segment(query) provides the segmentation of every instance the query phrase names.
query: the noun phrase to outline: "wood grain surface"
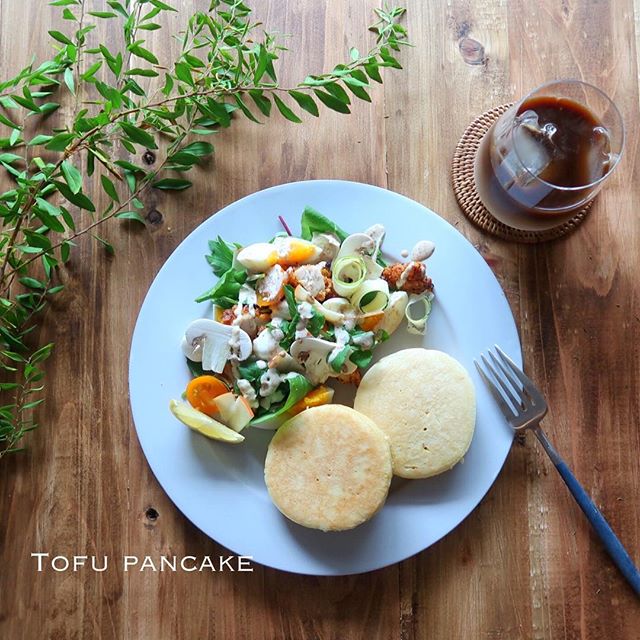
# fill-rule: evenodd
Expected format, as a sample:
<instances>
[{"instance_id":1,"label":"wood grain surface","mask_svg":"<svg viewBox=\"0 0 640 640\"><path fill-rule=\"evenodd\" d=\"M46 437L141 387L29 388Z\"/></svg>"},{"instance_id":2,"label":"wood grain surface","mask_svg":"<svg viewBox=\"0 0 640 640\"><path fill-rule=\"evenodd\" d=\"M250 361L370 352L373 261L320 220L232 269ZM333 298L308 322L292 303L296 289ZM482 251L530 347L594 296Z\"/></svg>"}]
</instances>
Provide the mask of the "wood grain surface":
<instances>
[{"instance_id":1,"label":"wood grain surface","mask_svg":"<svg viewBox=\"0 0 640 640\"><path fill-rule=\"evenodd\" d=\"M68 289L46 313L41 337L58 345L47 367L48 390L41 428L29 438L29 450L0 462L0 637L29 640L42 638L316 640L600 639L632 640L640 636L640 606L603 551L582 514L536 442L515 444L497 481L479 507L448 537L407 561L369 574L342 578L304 577L255 566L254 573L122 573L122 555L219 555L227 552L184 519L155 481L138 444L128 405L127 366L130 337L142 299L155 274L178 243L211 212L249 193L278 183L311 178L342 178L385 186L433 208L471 240L488 260L506 291L520 330L527 369L549 399L546 430L638 563L640 559L640 192L638 74L639 7L628 0L591 1L557 0L407 0L407 25L415 48L403 51L404 72L388 73L384 87L375 89L373 104L356 104L350 117L324 111L320 119L294 126L275 115L262 127L240 119L216 138L216 158L200 172L195 187L178 195L155 193L146 196L147 229L114 223L103 232L118 252L112 259L90 239L81 242L64 275ZM457 140L474 114L518 97L541 82L558 77L578 77L600 86L619 105L627 126L626 155L585 222L571 237L545 245L517 246L483 235L467 223L456 204L450 184L450 161ZM269 29L292 35L281 68L282 79L292 82L308 71L319 71L343 60L350 44L364 48L374 0L275 0L252 3ZM0 0L0 69L4 78L33 55L49 55L48 28L67 28L42 1ZM109 572L37 572L31 553L110 555ZM209 3L180 0L181 12L166 19L168 29L149 34L156 53L172 45L167 31L177 32L189 8ZM112 38L103 23L99 37Z\"/></svg>"}]
</instances>

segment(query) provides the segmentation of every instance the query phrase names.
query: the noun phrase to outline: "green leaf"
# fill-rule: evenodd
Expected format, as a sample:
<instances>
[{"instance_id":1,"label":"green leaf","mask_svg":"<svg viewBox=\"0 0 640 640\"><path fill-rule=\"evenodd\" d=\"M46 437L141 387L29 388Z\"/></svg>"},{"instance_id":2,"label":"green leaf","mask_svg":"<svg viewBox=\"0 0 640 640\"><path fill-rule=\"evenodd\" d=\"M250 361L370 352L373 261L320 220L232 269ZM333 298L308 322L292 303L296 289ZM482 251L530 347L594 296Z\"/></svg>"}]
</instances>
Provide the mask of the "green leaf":
<instances>
[{"instance_id":1,"label":"green leaf","mask_svg":"<svg viewBox=\"0 0 640 640\"><path fill-rule=\"evenodd\" d=\"M125 71L125 75L131 76L135 75L145 77L158 77L159 75L157 72L151 69L133 68L126 72Z\"/></svg>"},{"instance_id":2,"label":"green leaf","mask_svg":"<svg viewBox=\"0 0 640 640\"><path fill-rule=\"evenodd\" d=\"M236 246L228 243L218 236L216 240L209 241L209 245L210 254L205 257L216 276L220 277L225 273L231 269L233 262L233 257Z\"/></svg>"},{"instance_id":3,"label":"green leaf","mask_svg":"<svg viewBox=\"0 0 640 640\"><path fill-rule=\"evenodd\" d=\"M65 70L63 75L64 81L70 92L75 96L75 83L72 70L69 66Z\"/></svg>"},{"instance_id":4,"label":"green leaf","mask_svg":"<svg viewBox=\"0 0 640 640\"><path fill-rule=\"evenodd\" d=\"M379 71L379 67L375 61L369 64L365 64L364 67L367 75L373 80L381 84L383 81Z\"/></svg>"},{"instance_id":5,"label":"green leaf","mask_svg":"<svg viewBox=\"0 0 640 640\"><path fill-rule=\"evenodd\" d=\"M260 44L258 51L258 63L255 70L254 75L254 84L259 84L260 80L264 74L267 69L270 59L269 53L263 44Z\"/></svg>"},{"instance_id":6,"label":"green leaf","mask_svg":"<svg viewBox=\"0 0 640 640\"><path fill-rule=\"evenodd\" d=\"M194 87L194 81L191 74L190 67L186 63L176 62L174 67L176 76L178 79Z\"/></svg>"},{"instance_id":7,"label":"green leaf","mask_svg":"<svg viewBox=\"0 0 640 640\"><path fill-rule=\"evenodd\" d=\"M368 367L371 362L374 353L370 350L363 350L355 349L349 356L349 360L360 368L364 368Z\"/></svg>"},{"instance_id":8,"label":"green leaf","mask_svg":"<svg viewBox=\"0 0 640 640\"><path fill-rule=\"evenodd\" d=\"M291 285L285 285L284 290L285 300L286 300L289 312L292 318L298 313L297 302L296 304L294 289Z\"/></svg>"},{"instance_id":9,"label":"green leaf","mask_svg":"<svg viewBox=\"0 0 640 640\"><path fill-rule=\"evenodd\" d=\"M149 0L150 4L160 9L168 11L177 12L177 9L169 5L168 5L160 0Z\"/></svg>"},{"instance_id":10,"label":"green leaf","mask_svg":"<svg viewBox=\"0 0 640 640\"><path fill-rule=\"evenodd\" d=\"M54 136L50 138L45 146L46 149L56 151L64 151L69 144L76 138L75 134L71 133L59 133Z\"/></svg>"},{"instance_id":11,"label":"green leaf","mask_svg":"<svg viewBox=\"0 0 640 640\"><path fill-rule=\"evenodd\" d=\"M295 123L301 123L302 121L277 95L273 93L273 98L275 103L277 107L280 112L286 119Z\"/></svg>"},{"instance_id":12,"label":"green leaf","mask_svg":"<svg viewBox=\"0 0 640 640\"><path fill-rule=\"evenodd\" d=\"M19 130L20 126L14 123L2 113L0 113L0 123L12 128L15 130Z\"/></svg>"},{"instance_id":13,"label":"green leaf","mask_svg":"<svg viewBox=\"0 0 640 640\"><path fill-rule=\"evenodd\" d=\"M335 223L309 206L306 206L301 217L301 238L310 241L314 233L329 233L334 234L342 243L345 239L349 235Z\"/></svg>"},{"instance_id":14,"label":"green leaf","mask_svg":"<svg viewBox=\"0 0 640 640\"><path fill-rule=\"evenodd\" d=\"M253 419L250 423L250 425L260 424L282 415L289 411L292 407L309 393L315 387L301 374L291 374L287 378L287 382L289 386L287 398L283 405L275 411L271 411L263 415Z\"/></svg>"},{"instance_id":15,"label":"green leaf","mask_svg":"<svg viewBox=\"0 0 640 640\"><path fill-rule=\"evenodd\" d=\"M315 89L314 92L323 104L330 109L344 114L349 114L350 110L346 103L342 102L333 95L329 93Z\"/></svg>"},{"instance_id":16,"label":"green leaf","mask_svg":"<svg viewBox=\"0 0 640 640\"><path fill-rule=\"evenodd\" d=\"M95 239L104 247L108 255L115 255L115 250L112 244L111 243L95 234L92 234Z\"/></svg>"},{"instance_id":17,"label":"green leaf","mask_svg":"<svg viewBox=\"0 0 640 640\"><path fill-rule=\"evenodd\" d=\"M113 12L103 11L88 11L89 15L99 18L106 19L110 18L117 17L117 14Z\"/></svg>"},{"instance_id":18,"label":"green leaf","mask_svg":"<svg viewBox=\"0 0 640 640\"><path fill-rule=\"evenodd\" d=\"M318 337L325 323L325 319L323 315L314 309L313 310L313 315L307 324L307 329L313 337Z\"/></svg>"},{"instance_id":19,"label":"green leaf","mask_svg":"<svg viewBox=\"0 0 640 640\"><path fill-rule=\"evenodd\" d=\"M153 64L158 64L158 59L152 52L138 44L129 45L128 49L132 54L145 60Z\"/></svg>"},{"instance_id":20,"label":"green leaf","mask_svg":"<svg viewBox=\"0 0 640 640\"><path fill-rule=\"evenodd\" d=\"M63 197L71 203L81 208L91 212L95 212L95 207L92 201L82 192L75 194L70 190L66 183L59 181L52 182L56 185Z\"/></svg>"},{"instance_id":21,"label":"green leaf","mask_svg":"<svg viewBox=\"0 0 640 640\"><path fill-rule=\"evenodd\" d=\"M53 139L53 136L42 134L37 135L28 142L28 146L32 146L44 144L48 142Z\"/></svg>"},{"instance_id":22,"label":"green leaf","mask_svg":"<svg viewBox=\"0 0 640 640\"><path fill-rule=\"evenodd\" d=\"M331 359L329 363L332 368L336 373L340 373L347 359L353 351L353 347L346 345L334 356Z\"/></svg>"},{"instance_id":23,"label":"green leaf","mask_svg":"<svg viewBox=\"0 0 640 640\"><path fill-rule=\"evenodd\" d=\"M125 211L115 215L116 218L121 219L132 220L136 221L145 225L145 221L143 217L139 213L135 211Z\"/></svg>"},{"instance_id":24,"label":"green leaf","mask_svg":"<svg viewBox=\"0 0 640 640\"><path fill-rule=\"evenodd\" d=\"M52 230L61 233L65 231L65 228L58 218L61 214L60 209L42 198L38 197L36 199L37 206L33 208L35 215L48 227Z\"/></svg>"},{"instance_id":25,"label":"green leaf","mask_svg":"<svg viewBox=\"0 0 640 640\"><path fill-rule=\"evenodd\" d=\"M345 78L344 82L355 96L364 101L371 102L371 99L365 88L359 84L352 84L351 79Z\"/></svg>"},{"instance_id":26,"label":"green leaf","mask_svg":"<svg viewBox=\"0 0 640 640\"><path fill-rule=\"evenodd\" d=\"M223 308L229 308L238 303L238 297L241 286L246 280L248 273L244 270L228 269L210 290L200 295L195 301L202 302L210 300L215 304Z\"/></svg>"},{"instance_id":27,"label":"green leaf","mask_svg":"<svg viewBox=\"0 0 640 640\"><path fill-rule=\"evenodd\" d=\"M64 34L58 31L52 30L47 32L51 37L61 43L69 45L75 44Z\"/></svg>"},{"instance_id":28,"label":"green leaf","mask_svg":"<svg viewBox=\"0 0 640 640\"><path fill-rule=\"evenodd\" d=\"M66 182L73 194L78 194L82 187L82 177L78 169L72 164L68 160L64 160L61 165L61 169Z\"/></svg>"},{"instance_id":29,"label":"green leaf","mask_svg":"<svg viewBox=\"0 0 640 640\"><path fill-rule=\"evenodd\" d=\"M350 104L350 99L345 89L335 82L333 82L325 85L324 89L336 98L341 102L346 104Z\"/></svg>"},{"instance_id":30,"label":"green leaf","mask_svg":"<svg viewBox=\"0 0 640 640\"><path fill-rule=\"evenodd\" d=\"M300 107L309 113L314 116L319 116L319 111L317 106L315 102L311 96L305 93L293 90L289 90L289 94L297 103Z\"/></svg>"},{"instance_id":31,"label":"green leaf","mask_svg":"<svg viewBox=\"0 0 640 640\"><path fill-rule=\"evenodd\" d=\"M117 202L121 202L120 201L115 185L106 175L101 175L100 177L103 189L108 196L113 200Z\"/></svg>"},{"instance_id":32,"label":"green leaf","mask_svg":"<svg viewBox=\"0 0 640 640\"><path fill-rule=\"evenodd\" d=\"M204 157L210 155L215 150L212 144L207 142L201 141L197 141L187 145L180 150L199 157Z\"/></svg>"},{"instance_id":33,"label":"green leaf","mask_svg":"<svg viewBox=\"0 0 640 640\"><path fill-rule=\"evenodd\" d=\"M357 48L353 47L352 47L349 52L351 60L355 62L356 61L360 58L360 54Z\"/></svg>"},{"instance_id":34,"label":"green leaf","mask_svg":"<svg viewBox=\"0 0 640 640\"><path fill-rule=\"evenodd\" d=\"M92 64L80 77L85 81L90 81L98 70L100 69L103 63L102 59Z\"/></svg>"},{"instance_id":35,"label":"green leaf","mask_svg":"<svg viewBox=\"0 0 640 640\"><path fill-rule=\"evenodd\" d=\"M45 290L46 286L38 280L32 277L21 277L18 281L26 287L37 290Z\"/></svg>"},{"instance_id":36,"label":"green leaf","mask_svg":"<svg viewBox=\"0 0 640 640\"><path fill-rule=\"evenodd\" d=\"M258 124L261 124L259 120L255 117L242 99L238 93L233 96L236 104L245 116L250 120Z\"/></svg>"},{"instance_id":37,"label":"green leaf","mask_svg":"<svg viewBox=\"0 0 640 640\"><path fill-rule=\"evenodd\" d=\"M165 178L160 180L153 183L152 186L155 188L163 190L183 190L188 188L192 186L192 182L188 180L184 179L172 178Z\"/></svg>"},{"instance_id":38,"label":"green leaf","mask_svg":"<svg viewBox=\"0 0 640 640\"><path fill-rule=\"evenodd\" d=\"M157 145L152 135L140 128L128 122L119 122L122 129L130 140L143 146L149 149L158 149Z\"/></svg>"},{"instance_id":39,"label":"green leaf","mask_svg":"<svg viewBox=\"0 0 640 640\"><path fill-rule=\"evenodd\" d=\"M264 96L262 90L253 89L249 90L249 94L258 108L261 112L261 113L267 117L269 117L271 110L271 103L269 99Z\"/></svg>"}]
</instances>

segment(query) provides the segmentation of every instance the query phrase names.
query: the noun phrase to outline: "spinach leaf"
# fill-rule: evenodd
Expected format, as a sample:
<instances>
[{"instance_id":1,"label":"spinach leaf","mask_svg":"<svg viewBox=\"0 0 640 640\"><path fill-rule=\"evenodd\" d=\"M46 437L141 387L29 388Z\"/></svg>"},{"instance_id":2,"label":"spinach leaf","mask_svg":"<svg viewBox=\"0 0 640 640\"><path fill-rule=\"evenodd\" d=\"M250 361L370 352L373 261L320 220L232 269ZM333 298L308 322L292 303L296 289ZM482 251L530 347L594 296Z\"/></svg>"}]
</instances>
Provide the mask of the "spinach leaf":
<instances>
[{"instance_id":1,"label":"spinach leaf","mask_svg":"<svg viewBox=\"0 0 640 640\"><path fill-rule=\"evenodd\" d=\"M284 293L287 304L288 305L289 313L292 317L298 313L293 286L289 285L285 285L284 289Z\"/></svg>"},{"instance_id":2,"label":"spinach leaf","mask_svg":"<svg viewBox=\"0 0 640 640\"><path fill-rule=\"evenodd\" d=\"M307 206L302 213L301 224L301 237L306 240L310 241L314 233L331 233L338 237L341 243L345 240L348 234L336 224L312 208Z\"/></svg>"},{"instance_id":3,"label":"spinach leaf","mask_svg":"<svg viewBox=\"0 0 640 640\"><path fill-rule=\"evenodd\" d=\"M349 360L360 368L364 368L368 367L371 362L374 353L370 350L361 350L357 349L352 352L349 356Z\"/></svg>"},{"instance_id":4,"label":"spinach leaf","mask_svg":"<svg viewBox=\"0 0 640 640\"><path fill-rule=\"evenodd\" d=\"M275 410L269 412L252 420L249 424L254 425L262 423L282 415L288 411L314 388L304 375L296 373L287 378L288 388L288 395L282 406Z\"/></svg>"},{"instance_id":5,"label":"spinach leaf","mask_svg":"<svg viewBox=\"0 0 640 640\"><path fill-rule=\"evenodd\" d=\"M258 366L256 362L249 362L251 363L243 364L238 366L239 378L244 379L252 383L257 382L265 371L266 370Z\"/></svg>"},{"instance_id":6,"label":"spinach leaf","mask_svg":"<svg viewBox=\"0 0 640 640\"><path fill-rule=\"evenodd\" d=\"M226 308L230 308L237 303L240 289L242 285L247 280L247 272L244 270L229 269L222 276L214 286L208 291L196 298L196 302L201 302L210 300L219 307Z\"/></svg>"},{"instance_id":7,"label":"spinach leaf","mask_svg":"<svg viewBox=\"0 0 640 640\"><path fill-rule=\"evenodd\" d=\"M323 315L314 309L312 318L308 321L307 328L313 337L318 337L325 323L325 319Z\"/></svg>"},{"instance_id":8,"label":"spinach leaf","mask_svg":"<svg viewBox=\"0 0 640 640\"><path fill-rule=\"evenodd\" d=\"M342 370L342 368L347 359L353 351L353 346L345 345L342 350L337 353L329 362L330 365L336 373L340 373Z\"/></svg>"},{"instance_id":9,"label":"spinach leaf","mask_svg":"<svg viewBox=\"0 0 640 640\"><path fill-rule=\"evenodd\" d=\"M218 236L216 240L209 241L209 245L210 255L205 256L215 275L219 277L231 269L233 261L233 255L236 248L240 248L240 245L228 243Z\"/></svg>"},{"instance_id":10,"label":"spinach leaf","mask_svg":"<svg viewBox=\"0 0 640 640\"><path fill-rule=\"evenodd\" d=\"M186 362L190 372L193 377L198 377L204 375L204 370L203 370L201 362L197 362L193 361L186 357Z\"/></svg>"}]
</instances>

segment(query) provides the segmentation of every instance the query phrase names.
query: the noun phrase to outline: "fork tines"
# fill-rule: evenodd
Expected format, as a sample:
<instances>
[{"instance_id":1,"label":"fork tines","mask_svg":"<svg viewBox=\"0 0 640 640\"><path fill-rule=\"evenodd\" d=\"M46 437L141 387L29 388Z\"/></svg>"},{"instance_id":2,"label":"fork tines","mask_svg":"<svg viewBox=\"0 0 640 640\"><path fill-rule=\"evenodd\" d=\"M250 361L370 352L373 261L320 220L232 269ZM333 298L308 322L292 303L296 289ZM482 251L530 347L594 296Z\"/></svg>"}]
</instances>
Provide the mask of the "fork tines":
<instances>
[{"instance_id":1,"label":"fork tines","mask_svg":"<svg viewBox=\"0 0 640 640\"><path fill-rule=\"evenodd\" d=\"M489 348L488 357L481 353L482 366L476 359L474 362L479 373L506 418L514 429L528 426L534 421L538 421L543 417L547 410L546 402L533 383L497 345L495 345L495 353Z\"/></svg>"}]
</instances>

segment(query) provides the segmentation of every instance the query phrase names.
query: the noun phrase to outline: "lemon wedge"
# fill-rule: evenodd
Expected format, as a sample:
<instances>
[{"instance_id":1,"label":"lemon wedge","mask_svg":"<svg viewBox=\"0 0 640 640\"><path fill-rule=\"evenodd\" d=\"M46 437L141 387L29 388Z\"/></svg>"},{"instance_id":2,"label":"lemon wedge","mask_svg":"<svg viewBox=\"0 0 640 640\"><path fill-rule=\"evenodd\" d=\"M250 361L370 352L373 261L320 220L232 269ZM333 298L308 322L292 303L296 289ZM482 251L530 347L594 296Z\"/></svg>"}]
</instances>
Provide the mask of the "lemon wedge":
<instances>
[{"instance_id":1,"label":"lemon wedge","mask_svg":"<svg viewBox=\"0 0 640 640\"><path fill-rule=\"evenodd\" d=\"M212 418L186 404L171 400L169 404L169 407L174 416L184 424L193 430L211 439L237 444L245 440L245 437Z\"/></svg>"}]
</instances>

